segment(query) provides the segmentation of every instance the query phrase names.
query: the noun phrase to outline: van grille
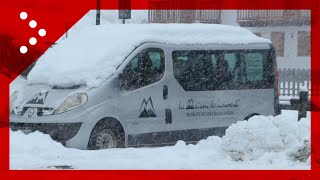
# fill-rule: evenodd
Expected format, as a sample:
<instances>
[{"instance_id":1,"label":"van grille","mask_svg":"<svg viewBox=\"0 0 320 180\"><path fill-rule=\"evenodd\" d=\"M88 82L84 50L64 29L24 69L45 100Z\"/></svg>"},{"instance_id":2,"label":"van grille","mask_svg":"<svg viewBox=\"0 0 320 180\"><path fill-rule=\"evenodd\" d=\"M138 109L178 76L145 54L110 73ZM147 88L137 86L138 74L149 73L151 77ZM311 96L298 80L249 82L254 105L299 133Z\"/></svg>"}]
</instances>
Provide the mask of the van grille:
<instances>
[{"instance_id":1,"label":"van grille","mask_svg":"<svg viewBox=\"0 0 320 180\"><path fill-rule=\"evenodd\" d=\"M22 116L28 112L26 111L32 110L36 112L37 112L37 116L49 115L53 114L54 110L54 108L44 107L23 107L21 110L17 111L11 110L11 114L16 114L14 115Z\"/></svg>"}]
</instances>

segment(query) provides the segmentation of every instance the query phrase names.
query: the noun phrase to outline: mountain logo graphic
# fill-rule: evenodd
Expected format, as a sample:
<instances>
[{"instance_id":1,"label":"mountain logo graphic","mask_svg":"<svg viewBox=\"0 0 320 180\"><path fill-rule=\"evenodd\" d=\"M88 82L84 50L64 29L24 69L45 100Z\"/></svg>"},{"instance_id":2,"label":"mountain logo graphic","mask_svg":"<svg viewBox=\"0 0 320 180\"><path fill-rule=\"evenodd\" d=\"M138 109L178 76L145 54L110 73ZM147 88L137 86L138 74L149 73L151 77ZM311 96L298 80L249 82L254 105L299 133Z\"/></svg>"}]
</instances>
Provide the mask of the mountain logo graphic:
<instances>
[{"instance_id":1,"label":"mountain logo graphic","mask_svg":"<svg viewBox=\"0 0 320 180\"><path fill-rule=\"evenodd\" d=\"M144 98L140 107L139 114L140 112L139 118L157 117L153 106L152 98L150 96L147 101L145 98Z\"/></svg>"},{"instance_id":2,"label":"mountain logo graphic","mask_svg":"<svg viewBox=\"0 0 320 180\"><path fill-rule=\"evenodd\" d=\"M48 91L43 93L41 92L34 96L31 100L26 103L27 104L41 104L43 105L45 101L48 94Z\"/></svg>"}]
</instances>

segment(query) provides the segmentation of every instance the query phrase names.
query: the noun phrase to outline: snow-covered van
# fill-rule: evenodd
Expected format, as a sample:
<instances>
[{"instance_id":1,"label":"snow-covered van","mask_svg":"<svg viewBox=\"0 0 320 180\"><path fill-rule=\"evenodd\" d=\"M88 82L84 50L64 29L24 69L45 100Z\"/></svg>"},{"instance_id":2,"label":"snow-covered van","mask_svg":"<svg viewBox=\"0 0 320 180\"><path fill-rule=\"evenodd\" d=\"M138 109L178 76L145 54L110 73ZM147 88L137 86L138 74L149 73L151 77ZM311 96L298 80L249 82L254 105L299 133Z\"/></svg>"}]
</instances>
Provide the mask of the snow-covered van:
<instances>
[{"instance_id":1,"label":"snow-covered van","mask_svg":"<svg viewBox=\"0 0 320 180\"><path fill-rule=\"evenodd\" d=\"M121 24L91 27L76 33L47 51L37 62L27 77L27 85L11 94L10 114L10 126L12 130L21 130L27 133L38 130L49 135L55 140L69 147L84 149L98 149L128 147L170 145L182 139L188 143L193 143L210 136L223 136L227 127L236 122L245 120L254 115L276 115L278 101L275 53L270 41L256 36L244 28L223 25L193 24L165 24L125 25Z\"/></svg>"}]
</instances>

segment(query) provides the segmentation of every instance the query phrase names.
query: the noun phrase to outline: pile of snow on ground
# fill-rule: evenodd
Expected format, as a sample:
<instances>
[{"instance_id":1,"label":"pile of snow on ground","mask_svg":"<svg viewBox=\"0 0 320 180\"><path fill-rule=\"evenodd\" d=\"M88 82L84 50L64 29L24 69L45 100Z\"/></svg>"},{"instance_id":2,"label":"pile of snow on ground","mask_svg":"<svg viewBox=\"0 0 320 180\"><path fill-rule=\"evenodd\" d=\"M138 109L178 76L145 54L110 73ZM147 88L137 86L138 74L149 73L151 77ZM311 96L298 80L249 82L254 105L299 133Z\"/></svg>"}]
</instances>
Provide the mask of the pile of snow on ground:
<instances>
[{"instance_id":1,"label":"pile of snow on ground","mask_svg":"<svg viewBox=\"0 0 320 180\"><path fill-rule=\"evenodd\" d=\"M230 126L227 130L225 136L221 139L223 140L222 145L223 150L228 153L231 158L237 161L242 161L255 160L261 158L267 158L273 153L282 153L287 157L293 161L297 161L306 162L310 155L310 120L305 118L297 122L296 118L291 118L282 115L282 116L271 117L261 116L254 116L248 121L242 121Z\"/></svg>"},{"instance_id":2,"label":"pile of snow on ground","mask_svg":"<svg viewBox=\"0 0 320 180\"><path fill-rule=\"evenodd\" d=\"M238 27L224 25L210 24L118 24L96 26L82 29L48 50L38 61L28 76L28 84L46 84L54 86L69 86L85 84L89 87L97 87L106 79L115 73L116 69L131 52L138 46L145 42L154 42L174 44L238 44L261 43L271 43L266 39L258 37L246 29Z\"/></svg>"},{"instance_id":3,"label":"pile of snow on ground","mask_svg":"<svg viewBox=\"0 0 320 180\"><path fill-rule=\"evenodd\" d=\"M296 116L281 115L276 117L269 117L259 116L251 118L247 121L239 122L231 126L227 131L225 136L221 138L213 136L201 141L196 145L186 145L184 141L180 141L174 146L155 148L133 148L102 150L92 151L67 148L54 141L47 135L37 132L26 135L19 131L10 133L10 163L11 169L53 169L59 167L65 167L77 169L310 169L310 118L305 118L298 122Z\"/></svg>"}]
</instances>

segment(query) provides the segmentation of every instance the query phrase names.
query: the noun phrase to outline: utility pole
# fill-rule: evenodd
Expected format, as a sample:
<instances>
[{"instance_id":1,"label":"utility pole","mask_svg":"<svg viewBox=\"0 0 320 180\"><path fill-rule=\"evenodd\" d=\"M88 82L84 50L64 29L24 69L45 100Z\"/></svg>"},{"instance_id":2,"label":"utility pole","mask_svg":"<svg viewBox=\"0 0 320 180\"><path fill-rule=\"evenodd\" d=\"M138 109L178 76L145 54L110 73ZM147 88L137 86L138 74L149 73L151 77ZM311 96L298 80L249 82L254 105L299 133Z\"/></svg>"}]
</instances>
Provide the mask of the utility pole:
<instances>
[{"instance_id":1,"label":"utility pole","mask_svg":"<svg viewBox=\"0 0 320 180\"><path fill-rule=\"evenodd\" d=\"M100 10L101 0L97 0L97 4L96 17L96 25L100 25Z\"/></svg>"}]
</instances>

